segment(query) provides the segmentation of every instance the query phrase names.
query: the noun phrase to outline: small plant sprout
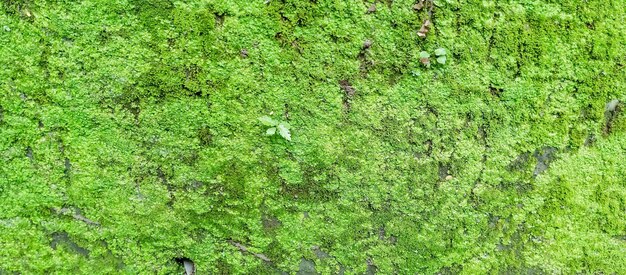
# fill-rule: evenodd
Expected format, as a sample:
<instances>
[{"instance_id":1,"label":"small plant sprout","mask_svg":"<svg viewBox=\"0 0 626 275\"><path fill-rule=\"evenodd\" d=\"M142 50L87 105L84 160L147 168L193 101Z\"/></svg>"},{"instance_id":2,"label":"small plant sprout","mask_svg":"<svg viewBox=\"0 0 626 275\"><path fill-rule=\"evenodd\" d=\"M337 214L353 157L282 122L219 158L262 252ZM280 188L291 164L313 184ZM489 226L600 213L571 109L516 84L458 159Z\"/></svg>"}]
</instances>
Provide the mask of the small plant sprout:
<instances>
[{"instance_id":1,"label":"small plant sprout","mask_svg":"<svg viewBox=\"0 0 626 275\"><path fill-rule=\"evenodd\" d=\"M436 61L437 59L437 63L442 64L442 65L446 63L447 57L446 58L447 52L445 48L439 48L435 50L435 55L437 56Z\"/></svg>"},{"instance_id":2,"label":"small plant sprout","mask_svg":"<svg viewBox=\"0 0 626 275\"><path fill-rule=\"evenodd\" d=\"M420 62L427 67L430 67L430 55L429 53L425 51L421 51L419 55L420 59Z\"/></svg>"},{"instance_id":3,"label":"small plant sprout","mask_svg":"<svg viewBox=\"0 0 626 275\"><path fill-rule=\"evenodd\" d=\"M286 140L291 141L290 126L287 122L275 120L268 116L263 116L258 118L261 123L266 126L271 127L266 130L266 135L271 136L276 134L277 133Z\"/></svg>"}]
</instances>

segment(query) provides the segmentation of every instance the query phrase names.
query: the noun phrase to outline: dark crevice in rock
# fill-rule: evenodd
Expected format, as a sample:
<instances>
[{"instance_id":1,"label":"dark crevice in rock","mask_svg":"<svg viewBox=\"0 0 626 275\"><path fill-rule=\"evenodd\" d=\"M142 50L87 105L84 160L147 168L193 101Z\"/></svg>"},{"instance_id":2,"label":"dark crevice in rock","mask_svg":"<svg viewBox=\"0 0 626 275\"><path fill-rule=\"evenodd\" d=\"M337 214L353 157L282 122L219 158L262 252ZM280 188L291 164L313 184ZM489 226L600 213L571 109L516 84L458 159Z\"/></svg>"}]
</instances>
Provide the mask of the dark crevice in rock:
<instances>
[{"instance_id":1,"label":"dark crevice in rock","mask_svg":"<svg viewBox=\"0 0 626 275\"><path fill-rule=\"evenodd\" d=\"M51 236L52 240L50 244L51 247L56 250L61 246L65 246L69 250L77 254L85 257L89 257L90 251L73 242L67 232L54 232Z\"/></svg>"},{"instance_id":2,"label":"dark crevice in rock","mask_svg":"<svg viewBox=\"0 0 626 275\"><path fill-rule=\"evenodd\" d=\"M537 160L537 163L533 172L533 177L535 177L542 173L548 169L551 162L555 159L557 151L558 151L557 148L551 147L543 147L543 148L536 150L533 155Z\"/></svg>"},{"instance_id":3,"label":"dark crevice in rock","mask_svg":"<svg viewBox=\"0 0 626 275\"><path fill-rule=\"evenodd\" d=\"M295 273L298 275L315 275L319 274L316 270L316 266L314 261L309 260L305 258L302 258L300 263L299 266L299 270Z\"/></svg>"}]
</instances>

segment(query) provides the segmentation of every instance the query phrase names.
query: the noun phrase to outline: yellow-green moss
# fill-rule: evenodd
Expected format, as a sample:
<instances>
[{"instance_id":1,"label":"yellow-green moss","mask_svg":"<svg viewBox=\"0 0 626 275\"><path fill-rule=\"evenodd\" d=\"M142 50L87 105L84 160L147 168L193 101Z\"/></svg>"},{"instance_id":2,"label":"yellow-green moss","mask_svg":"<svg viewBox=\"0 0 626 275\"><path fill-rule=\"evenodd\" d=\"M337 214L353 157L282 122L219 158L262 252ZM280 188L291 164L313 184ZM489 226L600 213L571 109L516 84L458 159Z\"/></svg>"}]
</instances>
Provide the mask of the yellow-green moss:
<instances>
[{"instance_id":1,"label":"yellow-green moss","mask_svg":"<svg viewBox=\"0 0 626 275\"><path fill-rule=\"evenodd\" d=\"M6 1L0 5L0 273L172 273L184 270L176 260L185 257L194 260L200 274L258 274L296 271L313 260L318 273L378 274L487 273L626 273L626 121L622 112L626 98L626 3L622 1L537 0L481 1L438 0L433 12L433 26L425 40L416 35L427 14L413 10L414 0L376 1L376 12L366 12L373 2L320 0L190 1ZM269 114L292 124L292 142L266 135L256 118ZM447 48L447 64L426 68L419 62L419 52ZM605 104L615 98L621 101L614 113L605 114ZM265 254L273 263L266 263L253 253ZM232 243L244 244L250 252L244 253ZM100 225L89 224L76 217L84 217Z\"/></svg>"}]
</instances>

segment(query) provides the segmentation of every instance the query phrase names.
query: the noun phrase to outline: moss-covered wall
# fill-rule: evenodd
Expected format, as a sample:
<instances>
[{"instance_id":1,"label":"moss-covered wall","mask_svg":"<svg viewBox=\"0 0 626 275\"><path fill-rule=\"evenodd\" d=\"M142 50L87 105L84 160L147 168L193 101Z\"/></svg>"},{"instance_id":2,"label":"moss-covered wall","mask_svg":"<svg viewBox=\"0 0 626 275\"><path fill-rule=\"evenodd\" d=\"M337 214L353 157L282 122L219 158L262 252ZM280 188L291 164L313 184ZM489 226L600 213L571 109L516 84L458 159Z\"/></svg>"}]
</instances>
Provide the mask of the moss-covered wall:
<instances>
[{"instance_id":1,"label":"moss-covered wall","mask_svg":"<svg viewBox=\"0 0 626 275\"><path fill-rule=\"evenodd\" d=\"M431 18L433 25L424 40L417 33L429 12L413 10L414 0L387 0L374 3L357 0L216 0L192 1L102 0L64 1L4 0L0 6L0 273L96 273L163 274L183 271L180 258L193 259L200 274L267 274L315 269L321 274L544 273L626 273L626 118L622 112L626 98L626 2L622 0L437 0ZM257 118L266 114L292 124L292 142L268 136ZM442 47L448 50L447 64L427 68L420 63L420 52ZM607 102L620 100L614 111L606 111Z\"/></svg>"}]
</instances>

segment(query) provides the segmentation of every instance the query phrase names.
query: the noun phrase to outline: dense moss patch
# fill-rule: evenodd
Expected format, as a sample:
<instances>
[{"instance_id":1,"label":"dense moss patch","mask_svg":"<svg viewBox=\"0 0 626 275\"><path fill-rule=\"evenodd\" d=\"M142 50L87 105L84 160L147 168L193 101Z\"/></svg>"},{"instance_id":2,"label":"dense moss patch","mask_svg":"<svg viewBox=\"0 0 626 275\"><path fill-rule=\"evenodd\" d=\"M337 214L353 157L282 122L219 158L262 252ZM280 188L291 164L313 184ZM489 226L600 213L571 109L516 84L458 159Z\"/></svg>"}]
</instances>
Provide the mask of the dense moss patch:
<instances>
[{"instance_id":1,"label":"dense moss patch","mask_svg":"<svg viewBox=\"0 0 626 275\"><path fill-rule=\"evenodd\" d=\"M626 121L623 112L626 100L626 2L619 0L596 1L548 0L471 1L439 0L430 15L424 10L415 11L413 0L381 1L282 0L254 1L142 1L6 1L0 4L0 273L183 273L182 258L194 261L199 274L255 274L316 271L322 274L503 273L626 273ZM269 135L256 118L267 114L291 124L292 142ZM426 68L420 61L420 52L447 48L447 62ZM418 31L428 16L433 21L426 38L419 38Z\"/></svg>"}]
</instances>

